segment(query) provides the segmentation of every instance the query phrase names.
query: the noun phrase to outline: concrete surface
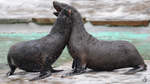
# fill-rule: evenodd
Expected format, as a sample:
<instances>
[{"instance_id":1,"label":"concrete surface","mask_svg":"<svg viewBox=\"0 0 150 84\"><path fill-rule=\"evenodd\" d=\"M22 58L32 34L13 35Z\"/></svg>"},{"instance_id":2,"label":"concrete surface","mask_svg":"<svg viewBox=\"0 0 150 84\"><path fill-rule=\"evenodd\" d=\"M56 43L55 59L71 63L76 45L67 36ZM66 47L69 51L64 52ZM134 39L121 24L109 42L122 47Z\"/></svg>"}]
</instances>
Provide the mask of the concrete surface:
<instances>
[{"instance_id":1,"label":"concrete surface","mask_svg":"<svg viewBox=\"0 0 150 84\"><path fill-rule=\"evenodd\" d=\"M28 80L34 77L38 76L39 73L31 73L18 70L15 75L8 77L5 76L5 73L9 70L1 71L0 72L0 83L3 84L150 84L150 70L149 65L150 67L150 61L148 60L146 61L145 61L148 66L148 67L147 71L139 72L135 74L131 75L124 75L123 73L129 70L131 68L126 68L120 69L110 72L104 71L100 72L90 71L92 70L87 70L87 72L83 74L79 75L64 77L66 78L61 78L62 75L71 71L71 62L69 63L67 63L56 68L57 69L62 69L65 71L57 73L56 73L49 77L45 79L40 80L31 82L29 81Z\"/></svg>"}]
</instances>

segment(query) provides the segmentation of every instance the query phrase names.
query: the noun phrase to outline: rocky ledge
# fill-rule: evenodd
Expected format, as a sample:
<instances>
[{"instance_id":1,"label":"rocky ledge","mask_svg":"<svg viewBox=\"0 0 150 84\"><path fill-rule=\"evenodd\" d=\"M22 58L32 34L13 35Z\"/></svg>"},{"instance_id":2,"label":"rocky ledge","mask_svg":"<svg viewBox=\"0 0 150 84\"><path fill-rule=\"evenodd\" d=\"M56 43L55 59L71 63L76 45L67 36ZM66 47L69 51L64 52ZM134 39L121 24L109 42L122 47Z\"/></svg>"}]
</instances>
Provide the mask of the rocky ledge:
<instances>
[{"instance_id":1,"label":"rocky ledge","mask_svg":"<svg viewBox=\"0 0 150 84\"><path fill-rule=\"evenodd\" d=\"M102 71L104 72L97 72L89 70L88 69L86 73L79 75L71 76L69 77L61 78L61 74L62 75L70 71L71 71L71 62L66 64L59 66L61 67L57 67L57 69L63 69L64 71L57 73L51 75L53 76L48 77L48 78L36 81L33 81L31 82L27 80L30 79L38 75L40 73L28 73L23 71L17 70L15 75L8 77L5 76L5 73L9 70L1 70L0 73L0 83L3 84L150 84L150 68L148 67L147 71L141 72L139 72L133 75L124 75L123 73L130 69L128 68L120 69L110 72ZM150 61L146 60L148 61L145 61L148 66L150 66Z\"/></svg>"},{"instance_id":2,"label":"rocky ledge","mask_svg":"<svg viewBox=\"0 0 150 84\"><path fill-rule=\"evenodd\" d=\"M148 26L150 21L150 20L95 20L89 19L89 20L84 17L85 18L82 18L84 22L84 23L89 22L93 24L94 25L102 25L117 26ZM31 22L41 25L50 25L54 24L54 23L56 20L56 18L10 18L12 19L6 18L8 19L0 19L0 24L12 24L27 23L31 23Z\"/></svg>"}]
</instances>

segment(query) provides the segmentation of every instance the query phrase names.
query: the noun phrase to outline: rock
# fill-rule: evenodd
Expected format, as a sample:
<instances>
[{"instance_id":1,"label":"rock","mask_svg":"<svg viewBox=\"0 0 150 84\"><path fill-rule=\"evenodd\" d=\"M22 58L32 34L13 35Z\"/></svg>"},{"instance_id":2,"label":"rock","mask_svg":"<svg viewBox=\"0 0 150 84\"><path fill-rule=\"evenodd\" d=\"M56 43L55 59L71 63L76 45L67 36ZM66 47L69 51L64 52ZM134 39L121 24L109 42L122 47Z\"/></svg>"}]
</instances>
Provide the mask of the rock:
<instances>
[{"instance_id":1,"label":"rock","mask_svg":"<svg viewBox=\"0 0 150 84\"><path fill-rule=\"evenodd\" d=\"M34 22L38 24L44 25L47 24L53 24L56 20L56 18L32 18L32 22Z\"/></svg>"},{"instance_id":2,"label":"rock","mask_svg":"<svg viewBox=\"0 0 150 84\"><path fill-rule=\"evenodd\" d=\"M44 25L53 24L56 20L56 18L32 18L32 22L33 22L37 24ZM83 21L86 22L86 18L83 18Z\"/></svg>"},{"instance_id":3,"label":"rock","mask_svg":"<svg viewBox=\"0 0 150 84\"><path fill-rule=\"evenodd\" d=\"M7 18L3 19L0 19L0 24L8 24L21 23L30 23L32 20L29 18Z\"/></svg>"},{"instance_id":4,"label":"rock","mask_svg":"<svg viewBox=\"0 0 150 84\"><path fill-rule=\"evenodd\" d=\"M91 20L90 22L94 25L104 25L117 26L148 26L149 25L149 21L148 20L138 21L97 21Z\"/></svg>"},{"instance_id":5,"label":"rock","mask_svg":"<svg viewBox=\"0 0 150 84\"><path fill-rule=\"evenodd\" d=\"M29 73L22 71L18 70L14 76L9 78L5 76L6 71L9 71L7 70L0 71L4 73L1 73L0 76L0 82L3 84L150 84L150 67L149 69L150 64L150 60L146 60L148 61L145 61L148 66L148 67L147 71L139 72L133 75L124 75L123 73L130 69L128 68L127 68L115 70L111 72L104 71L100 72L90 71L92 70L87 70L87 72L83 74L79 75L72 76L63 78L61 78L61 74L62 75L70 71L71 71L71 62L60 66L61 67L57 67L57 69L64 69L64 71L62 72L57 73L53 73L52 76L48 77L48 78L36 81L30 82L27 80L34 77L38 75L40 73ZM21 78L18 78L19 77ZM10 79L11 78L13 79Z\"/></svg>"},{"instance_id":6,"label":"rock","mask_svg":"<svg viewBox=\"0 0 150 84\"><path fill-rule=\"evenodd\" d=\"M130 21L127 21L123 20L119 21L117 21L113 20L115 21L111 20L113 21L107 20L108 21L96 20L92 20L94 19L88 20L84 17L83 18L84 23L86 23L88 21L92 23L94 25L103 25L118 26L148 26L149 24L149 20L145 20L133 21L128 20ZM56 20L56 18L31 18L33 19L27 18L12 18L8 19L6 18L4 19L0 19L0 24L8 24L23 23L28 23L33 22L37 24L44 25L52 25Z\"/></svg>"}]
</instances>

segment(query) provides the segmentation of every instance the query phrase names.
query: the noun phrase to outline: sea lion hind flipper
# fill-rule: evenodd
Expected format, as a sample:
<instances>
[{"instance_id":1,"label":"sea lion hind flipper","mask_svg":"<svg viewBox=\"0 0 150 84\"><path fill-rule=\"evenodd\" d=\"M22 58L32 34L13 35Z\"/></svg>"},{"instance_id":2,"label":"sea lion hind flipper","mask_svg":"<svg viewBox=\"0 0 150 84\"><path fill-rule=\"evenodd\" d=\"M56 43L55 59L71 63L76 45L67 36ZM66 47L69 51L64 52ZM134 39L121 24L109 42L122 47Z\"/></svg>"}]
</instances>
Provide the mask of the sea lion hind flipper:
<instances>
[{"instance_id":1,"label":"sea lion hind flipper","mask_svg":"<svg viewBox=\"0 0 150 84\"><path fill-rule=\"evenodd\" d=\"M10 70L6 75L8 76L13 75L16 69L16 66L12 65L9 65L10 69Z\"/></svg>"},{"instance_id":2,"label":"sea lion hind flipper","mask_svg":"<svg viewBox=\"0 0 150 84\"><path fill-rule=\"evenodd\" d=\"M8 76L13 75L17 67L16 67L12 58L11 59L11 54L8 54L8 58L7 59L10 70L8 73L5 74Z\"/></svg>"},{"instance_id":3,"label":"sea lion hind flipper","mask_svg":"<svg viewBox=\"0 0 150 84\"><path fill-rule=\"evenodd\" d=\"M127 75L134 74L137 72L143 71L147 70L147 66L145 64L143 65L138 65L138 67L136 67L132 69L131 69L123 74Z\"/></svg>"},{"instance_id":4,"label":"sea lion hind flipper","mask_svg":"<svg viewBox=\"0 0 150 84\"><path fill-rule=\"evenodd\" d=\"M51 75L51 71L44 71L39 73L41 74L37 77L31 79L28 81L33 81L43 79L49 77Z\"/></svg>"}]
</instances>

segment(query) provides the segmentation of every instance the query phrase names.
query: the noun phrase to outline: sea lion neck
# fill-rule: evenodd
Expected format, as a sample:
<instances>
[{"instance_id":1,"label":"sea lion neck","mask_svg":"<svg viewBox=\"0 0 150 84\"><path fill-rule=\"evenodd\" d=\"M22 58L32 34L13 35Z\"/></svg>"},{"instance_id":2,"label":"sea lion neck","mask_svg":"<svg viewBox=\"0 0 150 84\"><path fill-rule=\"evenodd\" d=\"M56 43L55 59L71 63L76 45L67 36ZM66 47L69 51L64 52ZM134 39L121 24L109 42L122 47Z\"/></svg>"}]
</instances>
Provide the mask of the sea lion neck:
<instances>
[{"instance_id":1,"label":"sea lion neck","mask_svg":"<svg viewBox=\"0 0 150 84\"><path fill-rule=\"evenodd\" d=\"M87 35L88 34L85 29L83 21L81 16L77 11L73 16L73 18L72 16L73 21L72 34L80 33L82 35Z\"/></svg>"},{"instance_id":2,"label":"sea lion neck","mask_svg":"<svg viewBox=\"0 0 150 84\"><path fill-rule=\"evenodd\" d=\"M64 20L60 18L61 19L57 19L56 23L55 23L53 28L51 30L49 34L50 36L50 34L54 34L59 33L60 34L64 34L68 33L71 29L70 27L71 23L69 23ZM68 28L69 28L69 29L68 30Z\"/></svg>"}]
</instances>

